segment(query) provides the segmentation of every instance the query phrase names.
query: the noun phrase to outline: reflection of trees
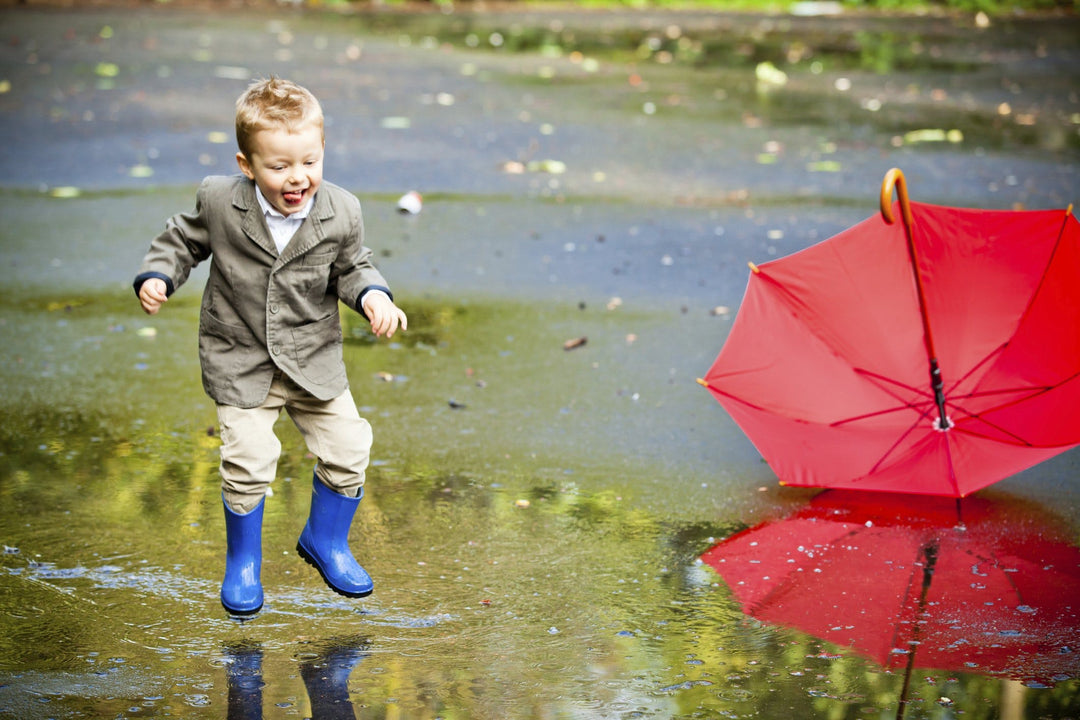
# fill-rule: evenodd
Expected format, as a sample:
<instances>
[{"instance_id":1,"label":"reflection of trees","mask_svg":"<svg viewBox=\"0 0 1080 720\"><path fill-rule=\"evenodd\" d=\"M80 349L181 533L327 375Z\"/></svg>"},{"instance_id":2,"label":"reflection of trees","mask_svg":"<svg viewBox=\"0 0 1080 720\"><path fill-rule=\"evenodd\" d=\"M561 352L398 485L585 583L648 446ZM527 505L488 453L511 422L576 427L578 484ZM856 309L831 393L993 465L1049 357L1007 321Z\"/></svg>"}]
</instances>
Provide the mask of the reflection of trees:
<instances>
[{"instance_id":1,"label":"reflection of trees","mask_svg":"<svg viewBox=\"0 0 1080 720\"><path fill-rule=\"evenodd\" d=\"M742 615L724 585L690 560L715 538L731 534L739 526L702 523L673 524L613 493L584 493L574 485L522 477L492 482L470 471L449 472L419 461L397 468L375 468L354 538L379 582L370 617L338 610L327 613L304 603L323 594L314 577L283 574L289 559L268 558L271 601L302 619L276 628L254 623L247 633L279 647L308 634L312 612L328 633L360 624L372 630L371 659L349 681L357 717L380 717L393 707L408 715L545 717L560 713L583 717L617 708L690 718L698 709L776 716L807 707L818 717L855 717L861 708L894 706L901 678L798 632L763 627ZM125 651L157 669L160 651L142 652L138 648L166 647L169 673L206 674L197 656L185 658L184 646L212 646L233 631L213 625L220 545L216 480L216 441L203 427L184 436L153 435L154 454L125 437L111 436L96 419L42 415L4 430L3 506L26 508L20 528L5 509L5 544L23 547L17 555L4 555L6 606L28 604L43 611L34 620L2 618L3 655L26 667L78 666L94 648L114 648L119 628L138 641ZM913 688L926 707L944 694L971 717L991 717L984 700L1017 693L994 679L916 671ZM288 547L306 510L307 486L279 481L266 531L268 547ZM1069 687L1027 694L1027 701L1052 714L1069 703ZM138 573L146 560L158 578L202 577L202 583L177 584L159 595ZM61 429L46 440L47 453L18 441L26 427ZM54 563L60 572L35 577L23 551ZM78 491L75 498L40 478L70 477ZM296 680L295 676L263 689L268 704ZM103 562L119 567L109 584ZM297 605L281 588L296 585ZM190 621L175 617L178 606L193 615Z\"/></svg>"},{"instance_id":2,"label":"reflection of trees","mask_svg":"<svg viewBox=\"0 0 1080 720\"><path fill-rule=\"evenodd\" d=\"M0 541L17 551L0 556L0 671L70 672L80 682L104 682L94 673L124 666L165 682L168 691L125 677L134 689L83 702L100 716L118 715L132 705L123 692L207 699L209 705L190 708L191 717L221 717L227 694L226 670L212 663L224 646L255 639L265 648L263 702L268 706L306 693L294 664L276 657L302 651L312 639L363 633L371 639L369 655L348 680L356 717L607 717L637 713L671 718L728 713L766 717L862 717L864 708L894 708L901 678L827 644L791 630L764 627L743 615L724 584L694 561L712 542L745 526L731 518L679 520L615 491L589 492L591 471L564 475L546 459L515 466L500 461L512 447L454 446L452 431L429 443L426 408L446 405L434 378L441 372L461 373L465 362L491 368L509 330L533 311L514 307L506 317L484 308L461 311L434 305L410 316L409 346L358 348L362 334L348 332L350 373L360 402L401 414L406 439L369 473L369 488L352 534L355 549L377 581L371 600L346 604L330 594L292 551L308 509L312 460L286 422L281 425L284 450L264 526L264 577L269 601L264 616L240 628L222 617L217 598L223 543L213 409L201 399L196 377L185 386L191 395L166 408L138 398L122 413L123 397L98 408L59 397L22 405L0 426ZM969 717L988 717L1017 692L994 679L916 671L912 688L928 711L943 694ZM1075 681L1051 690L1028 691L1023 701L1046 716L1061 715L1071 699ZM563 359L560 343L519 338L509 378L547 349ZM367 382L376 370L400 368L414 380L402 383ZM377 442L399 419L375 417ZM136 396L154 386L141 375L128 391ZM462 417L444 409L446 425ZM160 342L150 362L168 352ZM194 328L195 308L182 310Z\"/></svg>"}]
</instances>

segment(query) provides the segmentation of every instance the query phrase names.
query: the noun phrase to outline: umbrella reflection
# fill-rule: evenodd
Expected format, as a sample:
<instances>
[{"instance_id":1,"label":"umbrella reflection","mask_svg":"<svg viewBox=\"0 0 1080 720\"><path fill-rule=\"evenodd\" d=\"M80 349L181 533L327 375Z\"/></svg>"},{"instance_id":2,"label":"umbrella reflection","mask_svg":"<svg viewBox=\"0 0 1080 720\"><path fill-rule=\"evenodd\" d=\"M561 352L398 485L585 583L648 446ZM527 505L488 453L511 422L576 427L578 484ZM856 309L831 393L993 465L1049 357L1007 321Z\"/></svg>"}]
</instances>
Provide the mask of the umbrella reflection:
<instances>
[{"instance_id":1,"label":"umbrella reflection","mask_svg":"<svg viewBox=\"0 0 1080 720\"><path fill-rule=\"evenodd\" d=\"M808 506L788 517L760 524L719 542L701 557L721 575L747 614L766 622L792 627L869 657L886 668L905 672L901 703L906 702L908 682L914 667L984 674L1046 685L1080 676L1080 553L1063 525L1039 510L1014 499L1007 501L974 497L963 500L834 490L819 494Z\"/></svg>"},{"instance_id":2,"label":"umbrella reflection","mask_svg":"<svg viewBox=\"0 0 1080 720\"><path fill-rule=\"evenodd\" d=\"M366 638L331 639L321 645L319 651L305 656L299 665L300 671L310 703L312 720L355 720L354 708L349 698L348 681L353 670L364 658L369 644ZM265 685L262 675L263 650L256 643L225 647L228 694L228 720L262 720L262 689Z\"/></svg>"}]
</instances>

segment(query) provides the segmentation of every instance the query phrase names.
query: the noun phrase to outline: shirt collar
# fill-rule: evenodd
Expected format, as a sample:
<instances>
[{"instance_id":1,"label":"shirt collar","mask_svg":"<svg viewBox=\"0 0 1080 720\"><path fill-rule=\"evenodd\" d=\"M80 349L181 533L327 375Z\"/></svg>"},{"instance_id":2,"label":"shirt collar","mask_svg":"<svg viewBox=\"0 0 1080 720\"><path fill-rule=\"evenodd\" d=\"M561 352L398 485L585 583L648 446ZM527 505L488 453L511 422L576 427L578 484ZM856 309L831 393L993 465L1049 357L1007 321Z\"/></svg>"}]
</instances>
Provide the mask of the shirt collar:
<instances>
[{"instance_id":1,"label":"shirt collar","mask_svg":"<svg viewBox=\"0 0 1080 720\"><path fill-rule=\"evenodd\" d=\"M300 221L306 218L309 214L313 205L313 199L309 199L303 208L297 212L286 216L281 213L272 206L263 194L257 184L255 187L257 200L264 214L272 218L284 219Z\"/></svg>"}]
</instances>

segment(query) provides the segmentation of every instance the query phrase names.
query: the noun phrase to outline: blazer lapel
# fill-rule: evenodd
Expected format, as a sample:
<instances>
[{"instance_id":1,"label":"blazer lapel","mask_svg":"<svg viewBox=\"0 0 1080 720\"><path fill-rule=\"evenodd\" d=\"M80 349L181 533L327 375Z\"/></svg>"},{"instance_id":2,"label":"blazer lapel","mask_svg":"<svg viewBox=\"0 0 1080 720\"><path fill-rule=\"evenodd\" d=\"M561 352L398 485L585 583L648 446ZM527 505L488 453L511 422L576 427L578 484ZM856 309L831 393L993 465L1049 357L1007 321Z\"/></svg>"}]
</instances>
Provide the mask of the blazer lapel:
<instances>
[{"instance_id":1,"label":"blazer lapel","mask_svg":"<svg viewBox=\"0 0 1080 720\"><path fill-rule=\"evenodd\" d=\"M255 185L253 181L245 179L238 183L233 195L233 206L244 213L241 222L241 229L249 239L274 257L279 255L278 251L266 225L261 208L255 195Z\"/></svg>"},{"instance_id":2,"label":"blazer lapel","mask_svg":"<svg viewBox=\"0 0 1080 720\"><path fill-rule=\"evenodd\" d=\"M332 204L327 193L317 193L314 199L314 206L286 247L275 265L276 269L294 260L325 240L325 233L322 226L322 221L333 217L334 213Z\"/></svg>"}]
</instances>

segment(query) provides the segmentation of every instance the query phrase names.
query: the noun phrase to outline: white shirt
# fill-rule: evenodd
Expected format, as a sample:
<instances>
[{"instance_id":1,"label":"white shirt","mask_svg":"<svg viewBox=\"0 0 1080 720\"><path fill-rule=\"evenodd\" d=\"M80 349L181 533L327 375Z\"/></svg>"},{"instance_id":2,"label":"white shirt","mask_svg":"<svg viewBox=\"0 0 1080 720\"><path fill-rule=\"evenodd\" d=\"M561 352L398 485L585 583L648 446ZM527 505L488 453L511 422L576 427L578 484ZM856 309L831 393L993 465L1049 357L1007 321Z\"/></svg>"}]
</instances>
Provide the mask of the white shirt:
<instances>
[{"instance_id":1,"label":"white shirt","mask_svg":"<svg viewBox=\"0 0 1080 720\"><path fill-rule=\"evenodd\" d=\"M258 202L262 210L272 237L279 253L283 252L291 239L311 210L313 202L313 198L309 200L301 210L286 216L277 211L262 194L261 190L256 184L256 193Z\"/></svg>"}]
</instances>

